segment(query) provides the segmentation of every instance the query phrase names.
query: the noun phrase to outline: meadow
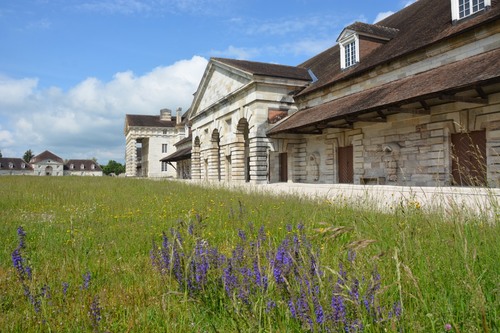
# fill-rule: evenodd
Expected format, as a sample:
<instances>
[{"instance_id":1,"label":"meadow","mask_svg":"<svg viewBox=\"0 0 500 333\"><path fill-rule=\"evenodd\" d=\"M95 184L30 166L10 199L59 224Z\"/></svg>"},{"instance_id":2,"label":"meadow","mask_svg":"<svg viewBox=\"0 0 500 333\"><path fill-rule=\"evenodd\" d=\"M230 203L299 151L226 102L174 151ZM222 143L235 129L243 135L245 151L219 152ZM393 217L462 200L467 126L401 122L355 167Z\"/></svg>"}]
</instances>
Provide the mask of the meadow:
<instances>
[{"instance_id":1,"label":"meadow","mask_svg":"<svg viewBox=\"0 0 500 333\"><path fill-rule=\"evenodd\" d=\"M314 201L294 196L271 196L195 186L177 182L119 178L35 177L0 177L0 332L500 332L500 223L472 217L457 210L446 215L423 212L418 202L402 202L387 213L349 204L344 200Z\"/></svg>"}]
</instances>

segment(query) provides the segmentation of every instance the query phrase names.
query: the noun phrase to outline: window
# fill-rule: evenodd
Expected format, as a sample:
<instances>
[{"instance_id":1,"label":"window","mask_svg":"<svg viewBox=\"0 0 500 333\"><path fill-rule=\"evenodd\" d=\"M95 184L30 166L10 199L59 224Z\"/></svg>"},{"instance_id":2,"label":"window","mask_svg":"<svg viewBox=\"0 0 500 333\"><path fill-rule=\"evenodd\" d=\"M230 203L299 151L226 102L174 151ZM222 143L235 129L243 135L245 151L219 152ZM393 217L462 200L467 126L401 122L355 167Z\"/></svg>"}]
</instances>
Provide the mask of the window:
<instances>
[{"instance_id":1,"label":"window","mask_svg":"<svg viewBox=\"0 0 500 333\"><path fill-rule=\"evenodd\" d=\"M91 166L91 170L95 170L95 164L92 164Z\"/></svg>"},{"instance_id":2,"label":"window","mask_svg":"<svg viewBox=\"0 0 500 333\"><path fill-rule=\"evenodd\" d=\"M354 65L359 62L359 39L356 34L352 34L340 42L340 46L341 68L344 69L348 68Z\"/></svg>"},{"instance_id":3,"label":"window","mask_svg":"<svg viewBox=\"0 0 500 333\"><path fill-rule=\"evenodd\" d=\"M21 163L21 168L24 169L25 169L26 165L25 167L25 163Z\"/></svg>"},{"instance_id":4,"label":"window","mask_svg":"<svg viewBox=\"0 0 500 333\"><path fill-rule=\"evenodd\" d=\"M167 170L168 166L168 162L162 162L162 172L168 171Z\"/></svg>"},{"instance_id":5,"label":"window","mask_svg":"<svg viewBox=\"0 0 500 333\"><path fill-rule=\"evenodd\" d=\"M80 168L81 170L85 169L85 168L84 164L81 164Z\"/></svg>"},{"instance_id":6,"label":"window","mask_svg":"<svg viewBox=\"0 0 500 333\"><path fill-rule=\"evenodd\" d=\"M74 168L74 164L70 164L70 169L73 170Z\"/></svg>"},{"instance_id":7,"label":"window","mask_svg":"<svg viewBox=\"0 0 500 333\"><path fill-rule=\"evenodd\" d=\"M162 153L167 153L167 144L162 144Z\"/></svg>"},{"instance_id":8,"label":"window","mask_svg":"<svg viewBox=\"0 0 500 333\"><path fill-rule=\"evenodd\" d=\"M491 0L452 0L452 20L459 20L467 17L483 10L491 5Z\"/></svg>"},{"instance_id":9,"label":"window","mask_svg":"<svg viewBox=\"0 0 500 333\"><path fill-rule=\"evenodd\" d=\"M9 162L9 168L12 169L13 169L14 165L12 162Z\"/></svg>"},{"instance_id":10,"label":"window","mask_svg":"<svg viewBox=\"0 0 500 333\"><path fill-rule=\"evenodd\" d=\"M353 41L345 46L345 67L349 67L355 64L356 62L356 48L355 41Z\"/></svg>"}]
</instances>

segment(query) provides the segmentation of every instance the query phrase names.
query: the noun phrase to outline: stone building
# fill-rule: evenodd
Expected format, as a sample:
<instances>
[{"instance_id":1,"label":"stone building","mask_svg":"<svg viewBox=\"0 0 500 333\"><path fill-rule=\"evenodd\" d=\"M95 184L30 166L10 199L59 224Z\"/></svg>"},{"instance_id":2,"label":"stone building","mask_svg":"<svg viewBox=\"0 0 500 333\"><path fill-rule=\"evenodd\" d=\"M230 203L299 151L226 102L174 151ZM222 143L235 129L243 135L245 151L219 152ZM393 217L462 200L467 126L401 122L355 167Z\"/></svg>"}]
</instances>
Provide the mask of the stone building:
<instances>
[{"instance_id":1,"label":"stone building","mask_svg":"<svg viewBox=\"0 0 500 333\"><path fill-rule=\"evenodd\" d=\"M64 168L64 176L103 176L103 171L99 164L92 160L73 159L66 161Z\"/></svg>"},{"instance_id":2,"label":"stone building","mask_svg":"<svg viewBox=\"0 0 500 333\"><path fill-rule=\"evenodd\" d=\"M495 0L420 0L375 24L356 22L345 28L338 37L336 45L295 67L225 59L210 59L188 115L192 125L192 178L219 181L279 182L381 184L421 186L474 185L500 187L500 4Z\"/></svg>"},{"instance_id":3,"label":"stone building","mask_svg":"<svg viewBox=\"0 0 500 333\"><path fill-rule=\"evenodd\" d=\"M162 109L159 116L147 115L126 115L125 124L126 148L125 159L127 176L149 177L153 178L168 177L176 177L176 169L167 162L159 161L176 151L173 145L184 137L184 128L181 117L181 109L177 109L177 114L174 118L170 109Z\"/></svg>"},{"instance_id":4,"label":"stone building","mask_svg":"<svg viewBox=\"0 0 500 333\"><path fill-rule=\"evenodd\" d=\"M1 157L0 160L0 175L33 175L33 167L22 159L20 158L5 158Z\"/></svg>"},{"instance_id":5,"label":"stone building","mask_svg":"<svg viewBox=\"0 0 500 333\"><path fill-rule=\"evenodd\" d=\"M33 168L34 175L41 176L64 176L64 163L63 159L51 152L47 150L33 157L30 162Z\"/></svg>"},{"instance_id":6,"label":"stone building","mask_svg":"<svg viewBox=\"0 0 500 333\"><path fill-rule=\"evenodd\" d=\"M195 96L188 116L191 123L192 138L191 169L191 178L197 180L250 182L260 183L269 181L268 167L271 144L266 132L273 123L295 111L293 94L306 87L310 79L308 71L303 68L237 60L213 58L209 62Z\"/></svg>"}]
</instances>

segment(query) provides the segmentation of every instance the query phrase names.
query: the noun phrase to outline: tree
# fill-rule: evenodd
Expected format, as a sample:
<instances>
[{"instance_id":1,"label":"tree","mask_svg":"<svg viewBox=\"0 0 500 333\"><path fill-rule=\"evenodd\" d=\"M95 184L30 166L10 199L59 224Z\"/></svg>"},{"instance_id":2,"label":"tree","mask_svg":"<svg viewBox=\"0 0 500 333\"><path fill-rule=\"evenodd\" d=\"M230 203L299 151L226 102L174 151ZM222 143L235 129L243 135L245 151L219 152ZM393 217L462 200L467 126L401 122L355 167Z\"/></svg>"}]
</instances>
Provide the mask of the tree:
<instances>
[{"instance_id":1,"label":"tree","mask_svg":"<svg viewBox=\"0 0 500 333\"><path fill-rule=\"evenodd\" d=\"M23 156L23 160L28 163L30 162L30 161L34 156L34 155L31 149L30 149L26 151Z\"/></svg>"},{"instance_id":2,"label":"tree","mask_svg":"<svg viewBox=\"0 0 500 333\"><path fill-rule=\"evenodd\" d=\"M120 163L113 160L109 160L108 164L104 166L102 164L101 168L103 169L103 173L106 175L110 175L111 173L115 173L113 174L118 175L125 172L125 166Z\"/></svg>"}]
</instances>

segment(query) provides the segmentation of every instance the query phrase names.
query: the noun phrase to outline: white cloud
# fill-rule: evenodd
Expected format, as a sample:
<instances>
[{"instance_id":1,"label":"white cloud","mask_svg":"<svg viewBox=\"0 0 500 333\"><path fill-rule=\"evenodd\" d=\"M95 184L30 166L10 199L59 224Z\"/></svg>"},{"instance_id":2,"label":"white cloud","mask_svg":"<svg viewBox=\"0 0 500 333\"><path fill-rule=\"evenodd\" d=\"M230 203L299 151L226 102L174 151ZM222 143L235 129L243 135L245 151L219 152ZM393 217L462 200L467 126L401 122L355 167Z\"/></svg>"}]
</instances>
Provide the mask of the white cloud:
<instances>
[{"instance_id":1,"label":"white cloud","mask_svg":"<svg viewBox=\"0 0 500 333\"><path fill-rule=\"evenodd\" d=\"M395 13L392 11L388 11L386 12L382 12L378 13L378 14L375 19L373 23L375 24L376 23L390 16Z\"/></svg>"},{"instance_id":2,"label":"white cloud","mask_svg":"<svg viewBox=\"0 0 500 333\"><path fill-rule=\"evenodd\" d=\"M212 56L219 57L232 58L240 60L248 60L254 58L262 52L257 48L242 48L236 47L231 45L224 50L211 50L210 53Z\"/></svg>"},{"instance_id":3,"label":"white cloud","mask_svg":"<svg viewBox=\"0 0 500 333\"><path fill-rule=\"evenodd\" d=\"M37 79L30 78L20 79L15 79L3 76L0 75L0 104L13 105L20 103L33 94L36 87L38 83ZM2 114L3 109L0 109L0 114Z\"/></svg>"},{"instance_id":4,"label":"white cloud","mask_svg":"<svg viewBox=\"0 0 500 333\"><path fill-rule=\"evenodd\" d=\"M410 0L406 2L404 6L405 7L406 7L416 2L417 1L419 0Z\"/></svg>"},{"instance_id":5,"label":"white cloud","mask_svg":"<svg viewBox=\"0 0 500 333\"><path fill-rule=\"evenodd\" d=\"M97 157L100 163L107 163L108 159L123 160L125 139L123 132L125 114L159 114L159 110L166 107L174 110L181 106L186 111L191 102L207 63L205 58L194 56L193 58L179 61L169 66L155 68L148 73L138 76L131 71L116 73L110 81L104 82L95 78L87 78L66 92L56 87L42 90L38 88L38 80L33 78L17 79L0 77L0 149L5 157L21 157L26 150L31 149L37 154L47 148L63 158L84 158ZM15 155L6 156L7 150Z\"/></svg>"}]
</instances>

